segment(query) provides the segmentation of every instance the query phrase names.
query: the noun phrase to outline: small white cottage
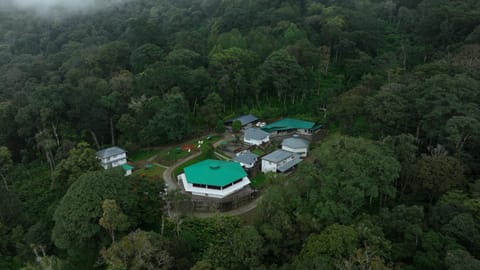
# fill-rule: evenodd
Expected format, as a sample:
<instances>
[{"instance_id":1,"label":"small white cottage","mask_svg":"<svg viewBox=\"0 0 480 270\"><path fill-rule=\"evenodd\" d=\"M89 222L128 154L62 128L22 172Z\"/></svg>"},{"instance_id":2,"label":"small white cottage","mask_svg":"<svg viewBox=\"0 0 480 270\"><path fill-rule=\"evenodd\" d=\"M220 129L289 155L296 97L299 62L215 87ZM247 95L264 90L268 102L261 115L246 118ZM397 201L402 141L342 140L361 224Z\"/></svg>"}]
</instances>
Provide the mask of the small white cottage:
<instances>
[{"instance_id":1,"label":"small white cottage","mask_svg":"<svg viewBox=\"0 0 480 270\"><path fill-rule=\"evenodd\" d=\"M237 153L236 156L232 159L235 161L239 163L240 163L241 166L246 169L250 169L254 167L257 161L258 155L255 154L247 150Z\"/></svg>"},{"instance_id":2,"label":"small white cottage","mask_svg":"<svg viewBox=\"0 0 480 270\"><path fill-rule=\"evenodd\" d=\"M247 128L244 133L243 141L248 144L253 145L261 145L261 144L269 142L270 138L270 134L258 128Z\"/></svg>"},{"instance_id":3,"label":"small white cottage","mask_svg":"<svg viewBox=\"0 0 480 270\"><path fill-rule=\"evenodd\" d=\"M295 137L291 137L293 138L287 138L282 141L281 145L283 150L291 152L296 153L302 157L306 157L308 153L309 145L310 143L306 140L301 138Z\"/></svg>"}]
</instances>

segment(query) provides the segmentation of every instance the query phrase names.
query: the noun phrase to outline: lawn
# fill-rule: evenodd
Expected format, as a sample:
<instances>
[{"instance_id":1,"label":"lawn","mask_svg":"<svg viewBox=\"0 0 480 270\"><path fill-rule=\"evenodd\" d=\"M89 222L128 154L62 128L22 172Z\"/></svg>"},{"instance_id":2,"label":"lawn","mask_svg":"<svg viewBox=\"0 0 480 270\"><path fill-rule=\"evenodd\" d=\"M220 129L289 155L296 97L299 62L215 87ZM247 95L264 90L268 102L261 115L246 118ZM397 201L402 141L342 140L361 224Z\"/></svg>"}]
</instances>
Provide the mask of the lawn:
<instances>
[{"instance_id":1,"label":"lawn","mask_svg":"<svg viewBox=\"0 0 480 270\"><path fill-rule=\"evenodd\" d=\"M153 179L157 179L158 178L163 179L163 173L165 170L165 168L154 165L150 168L143 168L135 170L133 174L136 175L142 175L149 178Z\"/></svg>"},{"instance_id":2,"label":"lawn","mask_svg":"<svg viewBox=\"0 0 480 270\"><path fill-rule=\"evenodd\" d=\"M174 164L177 160L182 159L199 150L197 147L198 145L198 140L192 140L173 146L169 147L158 153L156 161L161 164L169 166ZM205 136L204 142L201 146L206 145L207 142L212 144L218 141L222 137L218 136L211 136L208 141ZM182 150L182 146L186 146L184 145L189 145L193 146L193 149L190 153L186 150ZM202 150L203 146L199 149Z\"/></svg>"},{"instance_id":3,"label":"lawn","mask_svg":"<svg viewBox=\"0 0 480 270\"><path fill-rule=\"evenodd\" d=\"M128 155L128 160L134 162L143 161L141 160L146 160L162 152L162 150L154 149L147 149L143 150L139 150L132 153Z\"/></svg>"},{"instance_id":4,"label":"lawn","mask_svg":"<svg viewBox=\"0 0 480 270\"><path fill-rule=\"evenodd\" d=\"M265 152L260 149L256 148L258 149L255 149L251 150L251 152L259 156L261 156L265 155Z\"/></svg>"},{"instance_id":5,"label":"lawn","mask_svg":"<svg viewBox=\"0 0 480 270\"><path fill-rule=\"evenodd\" d=\"M176 149L178 147L172 147L164 150L158 153L156 160L158 163L169 166L173 164L178 160L186 157L193 153L193 151L190 152L190 153L186 150L181 150L181 148L178 152Z\"/></svg>"}]
</instances>

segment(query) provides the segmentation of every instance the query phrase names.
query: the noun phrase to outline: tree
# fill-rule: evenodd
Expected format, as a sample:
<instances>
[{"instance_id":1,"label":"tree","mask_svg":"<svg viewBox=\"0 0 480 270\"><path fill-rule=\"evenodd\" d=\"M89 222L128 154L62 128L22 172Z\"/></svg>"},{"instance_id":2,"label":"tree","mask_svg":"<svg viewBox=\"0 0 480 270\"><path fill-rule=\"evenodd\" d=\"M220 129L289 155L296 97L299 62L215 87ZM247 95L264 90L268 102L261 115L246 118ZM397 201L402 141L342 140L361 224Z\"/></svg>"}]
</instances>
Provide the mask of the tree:
<instances>
[{"instance_id":1,"label":"tree","mask_svg":"<svg viewBox=\"0 0 480 270\"><path fill-rule=\"evenodd\" d=\"M364 206L371 207L375 205L381 206L385 204L387 200L395 197L396 191L394 185L394 181L398 178L400 170L400 164L395 158L390 150L380 143L361 138L355 138L344 136L340 137L334 136L322 144L318 149L312 151L312 156L320 161L318 170L322 185L320 192L323 199L318 206L319 215L328 220L337 221L347 221Z\"/></svg>"},{"instance_id":2,"label":"tree","mask_svg":"<svg viewBox=\"0 0 480 270\"><path fill-rule=\"evenodd\" d=\"M125 231L129 226L128 218L121 210L117 204L115 200L110 200L106 199L108 200L104 200L102 204L103 214L99 221L99 225L103 227L109 234L113 242L115 242L115 231Z\"/></svg>"},{"instance_id":3,"label":"tree","mask_svg":"<svg viewBox=\"0 0 480 270\"><path fill-rule=\"evenodd\" d=\"M220 117L222 112L223 106L223 102L221 98L216 92L212 92L205 98L203 106L200 109L200 116L202 120L203 120L207 127L211 128L212 127L216 124Z\"/></svg>"},{"instance_id":4,"label":"tree","mask_svg":"<svg viewBox=\"0 0 480 270\"><path fill-rule=\"evenodd\" d=\"M233 133L237 134L241 129L242 127L241 121L237 120L233 121L232 125L232 129Z\"/></svg>"},{"instance_id":5,"label":"tree","mask_svg":"<svg viewBox=\"0 0 480 270\"><path fill-rule=\"evenodd\" d=\"M276 92L268 94L276 94L278 101L282 102L285 109L287 97L291 97L293 105L295 102L295 98L301 96L300 87L298 87L302 84L303 76L303 69L286 50L279 50L274 52L265 60L260 69L260 76L259 80L264 89L268 91L273 88Z\"/></svg>"},{"instance_id":6,"label":"tree","mask_svg":"<svg viewBox=\"0 0 480 270\"><path fill-rule=\"evenodd\" d=\"M471 140L472 136L478 136L480 133L480 121L472 117L462 116L455 116L447 121L445 129L446 129L448 135L447 139L453 143L456 153L460 153L467 141Z\"/></svg>"},{"instance_id":7,"label":"tree","mask_svg":"<svg viewBox=\"0 0 480 270\"><path fill-rule=\"evenodd\" d=\"M356 248L357 236L356 232L352 227L338 224L334 224L327 227L318 235L313 234L309 236L300 256L310 257L314 257L320 254L326 255L333 258L351 255Z\"/></svg>"},{"instance_id":8,"label":"tree","mask_svg":"<svg viewBox=\"0 0 480 270\"><path fill-rule=\"evenodd\" d=\"M246 227L236 230L231 237L228 237L224 242L219 245L213 245L205 253L204 258L210 262L216 267L223 267L226 269L253 269L261 265L261 260L263 253L263 238L253 226L247 226Z\"/></svg>"},{"instance_id":9,"label":"tree","mask_svg":"<svg viewBox=\"0 0 480 270\"><path fill-rule=\"evenodd\" d=\"M444 153L437 154L433 152L433 155L425 155L416 163L417 173L417 178L421 183L423 188L429 193L430 203L435 199L439 198L440 195L454 187L459 187L463 185L465 178L463 173L464 169L463 164L456 158L448 156Z\"/></svg>"},{"instance_id":10,"label":"tree","mask_svg":"<svg viewBox=\"0 0 480 270\"><path fill-rule=\"evenodd\" d=\"M171 269L173 259L165 249L166 242L159 234L152 232L147 232L138 230L127 235L117 242L112 243L110 247L101 251L102 258L109 269L126 269L139 270L143 269L152 270L162 270Z\"/></svg>"},{"instance_id":11,"label":"tree","mask_svg":"<svg viewBox=\"0 0 480 270\"><path fill-rule=\"evenodd\" d=\"M7 173L11 170L13 166L13 162L11 158L11 154L8 148L1 146L0 149L0 175L2 178L5 189L8 190Z\"/></svg>"},{"instance_id":12,"label":"tree","mask_svg":"<svg viewBox=\"0 0 480 270\"><path fill-rule=\"evenodd\" d=\"M147 66L161 60L163 55L163 50L158 46L154 44L146 43L137 48L133 50L130 56L130 63L133 67L134 71L138 73L143 71Z\"/></svg>"},{"instance_id":13,"label":"tree","mask_svg":"<svg viewBox=\"0 0 480 270\"><path fill-rule=\"evenodd\" d=\"M179 91L173 91L170 93L165 95L161 106L158 111L150 121L147 130L147 142L151 143L168 142L179 141L185 138L190 133L189 116L190 111L182 93Z\"/></svg>"},{"instance_id":14,"label":"tree","mask_svg":"<svg viewBox=\"0 0 480 270\"><path fill-rule=\"evenodd\" d=\"M445 259L445 264L449 270L479 270L480 268L480 261L475 258L467 251L459 249L455 250L451 250L447 252Z\"/></svg>"},{"instance_id":15,"label":"tree","mask_svg":"<svg viewBox=\"0 0 480 270\"><path fill-rule=\"evenodd\" d=\"M85 142L80 142L74 148L69 151L69 156L65 159L60 162L55 169L54 174L54 184L61 185L65 190L84 173L101 169L98 160L96 157L96 151L90 148L89 144Z\"/></svg>"},{"instance_id":16,"label":"tree","mask_svg":"<svg viewBox=\"0 0 480 270\"><path fill-rule=\"evenodd\" d=\"M124 177L122 169L113 169L109 170L95 171L83 174L80 178L71 185L61 200L53 216L55 223L52 233L52 239L57 247L62 249L73 250L81 247L90 242L92 237L99 234L101 228L98 224L98 220L102 215L102 202L106 199L111 199L116 200L123 209L131 209L134 202L130 188L128 178Z\"/></svg>"},{"instance_id":17,"label":"tree","mask_svg":"<svg viewBox=\"0 0 480 270\"><path fill-rule=\"evenodd\" d=\"M215 132L219 134L223 134L225 131L225 126L223 121L221 120L217 120L216 123L215 128Z\"/></svg>"}]
</instances>

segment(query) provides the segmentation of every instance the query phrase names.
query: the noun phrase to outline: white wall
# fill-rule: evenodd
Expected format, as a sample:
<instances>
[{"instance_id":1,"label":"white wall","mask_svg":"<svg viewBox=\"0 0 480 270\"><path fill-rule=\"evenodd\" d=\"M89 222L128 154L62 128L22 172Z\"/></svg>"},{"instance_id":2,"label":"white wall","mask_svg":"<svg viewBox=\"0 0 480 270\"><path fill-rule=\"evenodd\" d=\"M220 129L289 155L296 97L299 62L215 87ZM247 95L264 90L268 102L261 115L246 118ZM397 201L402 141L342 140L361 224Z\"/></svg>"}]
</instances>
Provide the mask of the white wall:
<instances>
[{"instance_id":1,"label":"white wall","mask_svg":"<svg viewBox=\"0 0 480 270\"><path fill-rule=\"evenodd\" d=\"M246 139L244 135L244 139L243 139L245 143L252 145L257 145L257 146L262 144L265 143L269 142L269 137L268 135L265 139L261 140L247 139Z\"/></svg>"},{"instance_id":2,"label":"white wall","mask_svg":"<svg viewBox=\"0 0 480 270\"><path fill-rule=\"evenodd\" d=\"M244 177L240 182L235 184L235 185L229 187L222 190L211 189L195 187L190 182L189 184L187 180L185 174L182 174L178 176L178 180L182 181L185 191L190 192L194 195L199 196L218 198L222 198L227 196L239 190L240 190L249 184L250 184L250 181L248 177Z\"/></svg>"},{"instance_id":3,"label":"white wall","mask_svg":"<svg viewBox=\"0 0 480 270\"><path fill-rule=\"evenodd\" d=\"M257 146L262 144L262 141L250 139L246 139L244 136L244 142L251 145L257 145Z\"/></svg>"},{"instance_id":4,"label":"white wall","mask_svg":"<svg viewBox=\"0 0 480 270\"><path fill-rule=\"evenodd\" d=\"M263 173L272 172L276 172L277 170L277 164L269 161L265 160L262 159L262 164L261 169Z\"/></svg>"},{"instance_id":5,"label":"white wall","mask_svg":"<svg viewBox=\"0 0 480 270\"><path fill-rule=\"evenodd\" d=\"M125 153L118 155L107 158L101 159L101 164L104 169L107 169L117 167L127 163L127 157Z\"/></svg>"},{"instance_id":6,"label":"white wall","mask_svg":"<svg viewBox=\"0 0 480 270\"><path fill-rule=\"evenodd\" d=\"M308 149L306 148L300 148L296 149L285 146L282 146L282 150L283 150L299 154L302 157L306 157L308 153Z\"/></svg>"}]
</instances>

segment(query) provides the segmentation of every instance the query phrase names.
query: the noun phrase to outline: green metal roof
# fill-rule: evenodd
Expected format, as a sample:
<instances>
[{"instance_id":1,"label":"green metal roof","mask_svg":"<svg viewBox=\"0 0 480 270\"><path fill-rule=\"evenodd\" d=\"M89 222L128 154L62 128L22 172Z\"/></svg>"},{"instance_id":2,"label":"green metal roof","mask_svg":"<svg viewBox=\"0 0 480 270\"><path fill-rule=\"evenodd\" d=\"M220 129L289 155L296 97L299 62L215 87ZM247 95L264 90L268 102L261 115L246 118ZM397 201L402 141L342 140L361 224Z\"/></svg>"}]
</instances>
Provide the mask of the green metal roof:
<instances>
[{"instance_id":1,"label":"green metal roof","mask_svg":"<svg viewBox=\"0 0 480 270\"><path fill-rule=\"evenodd\" d=\"M134 167L130 165L126 164L122 165L122 168L126 171L132 170Z\"/></svg>"},{"instance_id":2,"label":"green metal roof","mask_svg":"<svg viewBox=\"0 0 480 270\"><path fill-rule=\"evenodd\" d=\"M235 162L229 161L214 160L208 159L184 168L184 172L186 177L187 182L194 184L199 184L215 186L224 186L229 184L246 176L248 176L239 163Z\"/></svg>"},{"instance_id":3,"label":"green metal roof","mask_svg":"<svg viewBox=\"0 0 480 270\"><path fill-rule=\"evenodd\" d=\"M281 130L298 129L313 129L319 127L317 128L321 127L312 122L297 119L289 118L285 118L278 121L269 124L261 128L265 131L269 132Z\"/></svg>"}]
</instances>

